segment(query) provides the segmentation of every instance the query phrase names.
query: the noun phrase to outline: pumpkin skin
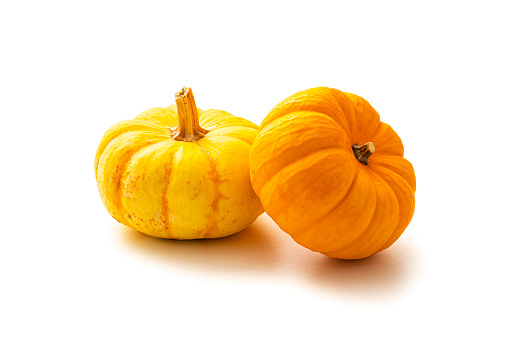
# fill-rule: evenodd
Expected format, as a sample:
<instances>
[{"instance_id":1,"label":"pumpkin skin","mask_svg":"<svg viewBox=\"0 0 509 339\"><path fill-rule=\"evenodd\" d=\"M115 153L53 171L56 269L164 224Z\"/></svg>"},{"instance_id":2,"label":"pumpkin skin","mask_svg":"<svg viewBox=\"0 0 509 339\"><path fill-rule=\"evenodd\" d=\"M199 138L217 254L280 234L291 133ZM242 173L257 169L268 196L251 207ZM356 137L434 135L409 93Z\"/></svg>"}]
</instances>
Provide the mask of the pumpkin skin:
<instances>
[{"instance_id":1,"label":"pumpkin skin","mask_svg":"<svg viewBox=\"0 0 509 339\"><path fill-rule=\"evenodd\" d=\"M250 160L250 175L254 190L261 200L265 210L283 231L289 234L296 242L309 249L335 258L348 259L361 259L388 248L398 239L412 219L415 206L416 179L414 170L410 162L404 158L402 141L389 125L380 121L380 117L367 101L359 96L330 88L320 87L296 93L275 106L261 124L260 129L251 149Z\"/></svg>"},{"instance_id":2,"label":"pumpkin skin","mask_svg":"<svg viewBox=\"0 0 509 339\"><path fill-rule=\"evenodd\" d=\"M250 183L248 164L250 148L259 127L247 120L220 110L200 110L195 108L191 90L178 93L186 99L192 98L192 102L186 101L183 106L189 116L181 116L181 111L175 104L165 108L151 108L131 120L122 121L109 128L102 138L95 157L95 170L97 183L101 198L108 212L119 222L151 236L162 238L183 239L215 238L227 236L243 230L263 212L261 204ZM194 124L188 134L189 140L178 140L177 134L182 132L182 121ZM196 121L193 122L193 107ZM194 134L200 134L199 138L194 138Z\"/></svg>"}]
</instances>

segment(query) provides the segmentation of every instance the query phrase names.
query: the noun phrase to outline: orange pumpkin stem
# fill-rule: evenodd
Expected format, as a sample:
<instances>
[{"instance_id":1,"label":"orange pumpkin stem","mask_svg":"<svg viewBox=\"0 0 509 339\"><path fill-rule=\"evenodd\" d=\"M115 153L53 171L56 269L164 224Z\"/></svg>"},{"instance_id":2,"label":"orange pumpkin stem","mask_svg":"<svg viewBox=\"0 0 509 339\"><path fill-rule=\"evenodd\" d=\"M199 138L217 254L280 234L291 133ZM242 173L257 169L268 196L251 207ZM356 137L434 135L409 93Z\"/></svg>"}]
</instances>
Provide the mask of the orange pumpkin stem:
<instances>
[{"instance_id":1,"label":"orange pumpkin stem","mask_svg":"<svg viewBox=\"0 0 509 339\"><path fill-rule=\"evenodd\" d=\"M352 145L352 149L354 154L359 162L365 165L368 165L368 160L371 155L375 152L375 148L373 143L372 142L368 142L362 146L358 144Z\"/></svg>"},{"instance_id":2,"label":"orange pumpkin stem","mask_svg":"<svg viewBox=\"0 0 509 339\"><path fill-rule=\"evenodd\" d=\"M178 117L178 126L173 131L173 139L179 141L192 142L197 141L205 136L209 131L199 126L199 122L198 113L193 94L191 88L185 87L180 91L174 94L177 107Z\"/></svg>"}]
</instances>

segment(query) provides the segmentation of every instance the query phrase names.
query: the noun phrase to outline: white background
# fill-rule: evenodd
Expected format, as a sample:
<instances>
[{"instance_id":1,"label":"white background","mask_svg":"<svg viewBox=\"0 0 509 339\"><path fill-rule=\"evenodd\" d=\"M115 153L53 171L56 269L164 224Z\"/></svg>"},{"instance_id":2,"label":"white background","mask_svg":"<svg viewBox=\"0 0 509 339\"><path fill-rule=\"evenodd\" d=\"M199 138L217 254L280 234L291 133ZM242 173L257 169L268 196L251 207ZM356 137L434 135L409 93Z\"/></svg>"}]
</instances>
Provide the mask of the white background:
<instances>
[{"instance_id":1,"label":"white background","mask_svg":"<svg viewBox=\"0 0 509 339\"><path fill-rule=\"evenodd\" d=\"M2 1L0 7L1 216L0 253L0 338L149 338L156 337L203 338L320 337L365 338L380 337L413 338L508 337L508 230L507 127L509 82L508 11L503 1L279 1L252 2L198 1ZM273 106L294 92L317 86L327 86L364 96L401 137L417 175L416 212L409 228L392 248L360 262L335 260L299 247L264 214L245 232L222 240L182 242L153 239L117 223L104 208L98 194L93 171L94 152L103 133L116 121L132 118L145 109L173 104L173 94L185 85L193 88L198 107L223 109L259 124Z\"/></svg>"}]
</instances>

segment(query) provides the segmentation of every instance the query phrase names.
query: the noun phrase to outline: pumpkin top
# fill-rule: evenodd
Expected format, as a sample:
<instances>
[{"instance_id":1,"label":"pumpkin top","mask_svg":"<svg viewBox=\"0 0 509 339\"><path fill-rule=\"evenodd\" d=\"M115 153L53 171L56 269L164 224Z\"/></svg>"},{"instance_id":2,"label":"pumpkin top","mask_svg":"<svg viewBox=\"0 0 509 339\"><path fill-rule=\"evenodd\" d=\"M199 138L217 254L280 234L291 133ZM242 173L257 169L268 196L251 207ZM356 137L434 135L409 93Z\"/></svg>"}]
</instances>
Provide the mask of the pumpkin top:
<instances>
[{"instance_id":1,"label":"pumpkin top","mask_svg":"<svg viewBox=\"0 0 509 339\"><path fill-rule=\"evenodd\" d=\"M275 121L288 115L290 116L302 112L310 112L323 114L331 118L346 134L351 146L356 145L364 145L370 141L376 149L377 153L386 153L396 155L403 156L404 150L401 140L389 125L380 121L380 116L368 101L357 95L326 87L318 87L299 92L287 98L275 106L262 122L260 128L261 130Z\"/></svg>"},{"instance_id":2,"label":"pumpkin top","mask_svg":"<svg viewBox=\"0 0 509 339\"><path fill-rule=\"evenodd\" d=\"M101 139L95 158L95 171L97 171L99 160L104 151L111 142L120 137L124 138L132 134L145 134L156 142L177 143L181 145L187 142L194 142L198 144L203 138L203 142L221 143L226 142L232 138L242 141L251 145L258 131L258 126L247 119L235 116L225 111L216 109L202 110L196 107L194 98L191 88L185 87L174 95L176 103L166 107L157 107L146 110L133 119L121 121L110 127Z\"/></svg>"}]
</instances>

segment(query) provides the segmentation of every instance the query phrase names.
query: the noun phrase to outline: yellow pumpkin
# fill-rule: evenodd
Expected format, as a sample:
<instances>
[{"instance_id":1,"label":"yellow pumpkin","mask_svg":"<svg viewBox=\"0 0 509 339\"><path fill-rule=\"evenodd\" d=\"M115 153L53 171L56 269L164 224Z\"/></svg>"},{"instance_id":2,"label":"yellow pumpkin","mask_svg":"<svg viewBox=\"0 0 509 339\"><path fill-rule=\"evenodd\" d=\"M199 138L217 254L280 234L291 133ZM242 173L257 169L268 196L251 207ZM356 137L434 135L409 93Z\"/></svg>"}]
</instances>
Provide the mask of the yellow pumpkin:
<instances>
[{"instance_id":1,"label":"yellow pumpkin","mask_svg":"<svg viewBox=\"0 0 509 339\"><path fill-rule=\"evenodd\" d=\"M264 208L274 221L298 243L310 249L332 257L346 259L361 259L388 248L400 237L412 218L415 205L416 178L412 164L403 157L403 145L400 138L388 124L381 122L378 114L367 101L356 95L329 88L321 87L296 93L275 106L262 123L250 153L250 175L254 190L261 199Z\"/></svg>"},{"instance_id":2,"label":"yellow pumpkin","mask_svg":"<svg viewBox=\"0 0 509 339\"><path fill-rule=\"evenodd\" d=\"M176 94L176 104L165 108L153 108L142 113L134 119L120 122L112 126L102 138L95 157L95 170L97 183L101 198L108 211L117 221L154 237L180 239L217 238L231 235L244 229L264 211L250 183L248 163L250 148L259 127L247 120L220 110L200 110L196 108L191 88L185 88Z\"/></svg>"}]
</instances>

